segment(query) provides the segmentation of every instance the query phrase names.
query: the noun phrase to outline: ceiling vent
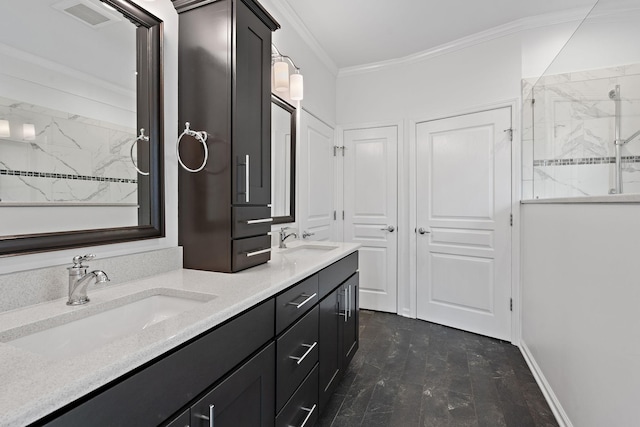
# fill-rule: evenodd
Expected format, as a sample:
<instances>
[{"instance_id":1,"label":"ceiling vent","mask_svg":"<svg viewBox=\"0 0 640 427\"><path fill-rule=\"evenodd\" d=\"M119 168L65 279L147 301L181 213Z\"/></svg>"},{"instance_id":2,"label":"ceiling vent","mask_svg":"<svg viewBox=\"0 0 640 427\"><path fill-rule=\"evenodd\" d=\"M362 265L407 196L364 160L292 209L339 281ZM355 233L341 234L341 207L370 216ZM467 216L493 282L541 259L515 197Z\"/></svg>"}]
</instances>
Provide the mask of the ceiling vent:
<instances>
[{"instance_id":1,"label":"ceiling vent","mask_svg":"<svg viewBox=\"0 0 640 427\"><path fill-rule=\"evenodd\" d=\"M92 28L100 28L113 23L120 21L121 17L116 13L110 11L100 2L92 2L85 0L65 0L51 6Z\"/></svg>"}]
</instances>

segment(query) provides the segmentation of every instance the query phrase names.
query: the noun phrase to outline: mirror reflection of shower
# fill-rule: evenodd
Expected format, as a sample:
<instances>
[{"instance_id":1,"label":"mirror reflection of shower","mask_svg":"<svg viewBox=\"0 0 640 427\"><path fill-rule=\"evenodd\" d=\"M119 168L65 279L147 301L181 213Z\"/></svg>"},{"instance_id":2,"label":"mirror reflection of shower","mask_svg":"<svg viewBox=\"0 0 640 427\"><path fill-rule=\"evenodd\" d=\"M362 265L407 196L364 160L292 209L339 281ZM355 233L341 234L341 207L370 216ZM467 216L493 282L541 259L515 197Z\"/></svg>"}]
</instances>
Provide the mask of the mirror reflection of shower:
<instances>
[{"instance_id":1,"label":"mirror reflection of shower","mask_svg":"<svg viewBox=\"0 0 640 427\"><path fill-rule=\"evenodd\" d=\"M614 133L615 159L614 181L615 187L608 192L611 194L623 194L622 164L622 147L640 135L640 130L637 131L627 139L621 139L621 116L622 118L621 104L622 100L621 95L620 85L616 85L615 88L609 91L609 98L615 102L615 124Z\"/></svg>"}]
</instances>

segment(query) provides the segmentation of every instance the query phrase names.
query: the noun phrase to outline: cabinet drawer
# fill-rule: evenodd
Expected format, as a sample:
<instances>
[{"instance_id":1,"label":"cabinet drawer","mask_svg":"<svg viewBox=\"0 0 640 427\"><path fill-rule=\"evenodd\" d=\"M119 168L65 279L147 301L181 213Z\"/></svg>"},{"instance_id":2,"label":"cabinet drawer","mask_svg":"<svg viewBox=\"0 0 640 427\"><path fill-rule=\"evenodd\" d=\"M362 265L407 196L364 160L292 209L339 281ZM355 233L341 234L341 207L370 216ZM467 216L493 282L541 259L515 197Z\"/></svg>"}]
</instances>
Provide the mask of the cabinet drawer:
<instances>
[{"instance_id":1,"label":"cabinet drawer","mask_svg":"<svg viewBox=\"0 0 640 427\"><path fill-rule=\"evenodd\" d=\"M283 293L276 297L276 334L279 334L297 319L312 308L319 300L318 295L318 275L316 274L304 280Z\"/></svg>"},{"instance_id":2,"label":"cabinet drawer","mask_svg":"<svg viewBox=\"0 0 640 427\"><path fill-rule=\"evenodd\" d=\"M293 392L316 364L318 360L318 318L319 310L317 305L290 329L277 340L277 359L276 376L277 380L276 411L283 407Z\"/></svg>"},{"instance_id":3,"label":"cabinet drawer","mask_svg":"<svg viewBox=\"0 0 640 427\"><path fill-rule=\"evenodd\" d=\"M216 386L201 399L191 407L191 427L231 427L242 426L269 427L273 426L275 413L274 409L273 390L275 383L274 373L275 353L274 344L272 343Z\"/></svg>"},{"instance_id":4,"label":"cabinet drawer","mask_svg":"<svg viewBox=\"0 0 640 427\"><path fill-rule=\"evenodd\" d=\"M271 212L271 208L264 206L249 206L236 207L232 207L232 219L233 223L232 230L232 239L264 235L270 232L272 221Z\"/></svg>"},{"instance_id":5,"label":"cabinet drawer","mask_svg":"<svg viewBox=\"0 0 640 427\"><path fill-rule=\"evenodd\" d=\"M358 269L358 252L355 252L327 267L319 272L319 293L320 299L324 298L327 295L334 289L348 278Z\"/></svg>"},{"instance_id":6,"label":"cabinet drawer","mask_svg":"<svg viewBox=\"0 0 640 427\"><path fill-rule=\"evenodd\" d=\"M273 337L274 307L274 300L269 300L210 332L149 366L114 384L99 394L65 412L46 425L59 427L91 426L96 424L96 420L100 420L100 425L126 427L156 426L187 404L267 342Z\"/></svg>"},{"instance_id":7,"label":"cabinet drawer","mask_svg":"<svg viewBox=\"0 0 640 427\"><path fill-rule=\"evenodd\" d=\"M276 418L276 427L311 427L315 425L318 419L318 366L315 367Z\"/></svg>"},{"instance_id":8,"label":"cabinet drawer","mask_svg":"<svg viewBox=\"0 0 640 427\"><path fill-rule=\"evenodd\" d=\"M172 419L165 427L190 427L190 410L188 409L184 411L180 414L180 415Z\"/></svg>"},{"instance_id":9,"label":"cabinet drawer","mask_svg":"<svg viewBox=\"0 0 640 427\"><path fill-rule=\"evenodd\" d=\"M232 258L232 269L234 272L246 269L270 261L271 238L268 234L263 236L253 237L235 240L232 241L232 249L233 253Z\"/></svg>"}]
</instances>

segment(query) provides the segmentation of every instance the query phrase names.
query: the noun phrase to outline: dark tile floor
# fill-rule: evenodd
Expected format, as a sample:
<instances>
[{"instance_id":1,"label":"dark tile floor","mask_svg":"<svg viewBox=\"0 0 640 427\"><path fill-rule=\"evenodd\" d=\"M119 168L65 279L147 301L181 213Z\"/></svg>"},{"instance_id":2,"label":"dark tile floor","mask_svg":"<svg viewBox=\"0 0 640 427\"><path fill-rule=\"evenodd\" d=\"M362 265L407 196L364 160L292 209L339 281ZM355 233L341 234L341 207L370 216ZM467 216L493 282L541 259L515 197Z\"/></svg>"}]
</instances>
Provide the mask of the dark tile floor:
<instances>
[{"instance_id":1,"label":"dark tile floor","mask_svg":"<svg viewBox=\"0 0 640 427\"><path fill-rule=\"evenodd\" d=\"M360 310L360 347L339 386L318 423L319 427L376 426L410 427L415 426L477 426L498 427L557 426L555 419L517 347L505 342L430 323L389 314Z\"/></svg>"}]
</instances>

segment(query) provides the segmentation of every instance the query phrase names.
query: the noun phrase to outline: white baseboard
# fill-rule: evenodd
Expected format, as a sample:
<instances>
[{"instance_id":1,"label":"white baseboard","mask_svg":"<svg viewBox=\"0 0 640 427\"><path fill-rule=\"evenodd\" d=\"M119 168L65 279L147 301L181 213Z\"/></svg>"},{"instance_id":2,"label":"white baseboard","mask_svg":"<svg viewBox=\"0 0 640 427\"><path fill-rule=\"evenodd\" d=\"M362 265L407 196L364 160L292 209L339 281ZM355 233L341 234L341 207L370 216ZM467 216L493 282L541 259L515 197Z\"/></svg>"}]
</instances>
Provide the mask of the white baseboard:
<instances>
[{"instance_id":1,"label":"white baseboard","mask_svg":"<svg viewBox=\"0 0 640 427\"><path fill-rule=\"evenodd\" d=\"M527 346L524 340L520 339L520 343L519 347L522 354L537 383L552 411L560 427L574 427L558 399Z\"/></svg>"}]
</instances>

